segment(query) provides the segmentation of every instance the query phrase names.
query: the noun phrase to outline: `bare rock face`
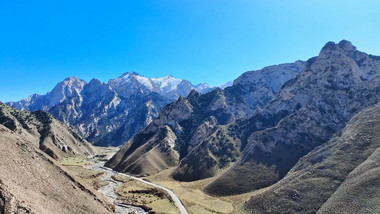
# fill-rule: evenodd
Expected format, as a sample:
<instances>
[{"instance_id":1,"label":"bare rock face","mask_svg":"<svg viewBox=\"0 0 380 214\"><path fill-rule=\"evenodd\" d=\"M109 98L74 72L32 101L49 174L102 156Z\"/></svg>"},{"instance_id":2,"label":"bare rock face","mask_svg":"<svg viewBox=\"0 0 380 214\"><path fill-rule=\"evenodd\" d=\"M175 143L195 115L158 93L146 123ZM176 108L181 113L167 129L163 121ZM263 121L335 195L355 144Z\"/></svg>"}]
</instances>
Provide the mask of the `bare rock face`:
<instances>
[{"instance_id":1,"label":"bare rock face","mask_svg":"<svg viewBox=\"0 0 380 214\"><path fill-rule=\"evenodd\" d=\"M56 85L56 87L50 92L45 95L40 95L36 94L32 95L25 99L18 102L10 102L9 105L21 110L27 110L31 111L42 110L47 110L52 107L70 98L79 94L83 88L86 82L76 77L72 77L64 79L64 81Z\"/></svg>"},{"instance_id":2,"label":"bare rock face","mask_svg":"<svg viewBox=\"0 0 380 214\"><path fill-rule=\"evenodd\" d=\"M163 107L181 96L187 96L191 90L196 90L202 93L206 93L214 88L204 83L194 86L188 81L169 76L161 78L147 78L135 73L126 73L118 78L112 79L107 83L103 83L96 79L92 80L88 83L75 77L68 78L58 84L52 91L45 95L33 95L25 99L18 102L10 102L8 104L18 109L32 110L42 110L50 112L54 117L71 127L82 136L96 145L107 146L111 145L118 146L129 140L134 135L142 128L145 127L156 118Z\"/></svg>"}]
</instances>

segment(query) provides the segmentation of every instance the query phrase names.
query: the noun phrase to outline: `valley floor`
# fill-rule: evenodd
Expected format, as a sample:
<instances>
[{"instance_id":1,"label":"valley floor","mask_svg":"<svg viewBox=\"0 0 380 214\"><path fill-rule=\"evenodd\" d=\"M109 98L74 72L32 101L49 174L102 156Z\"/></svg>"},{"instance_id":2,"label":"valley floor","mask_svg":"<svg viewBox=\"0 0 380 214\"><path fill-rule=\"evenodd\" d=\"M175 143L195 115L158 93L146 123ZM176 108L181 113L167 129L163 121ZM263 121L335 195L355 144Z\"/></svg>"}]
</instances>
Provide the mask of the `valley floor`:
<instances>
[{"instance_id":1,"label":"valley floor","mask_svg":"<svg viewBox=\"0 0 380 214\"><path fill-rule=\"evenodd\" d=\"M202 191L203 187L212 180L208 179L194 182L179 182L171 178L170 175L173 169L166 170L158 174L147 177L143 179L115 172L102 166L106 160L115 153L118 148L98 148L98 154L95 158L91 158L80 156L62 159L61 162L67 169L91 185L97 190L105 195L116 207L117 213L128 213L122 210L134 211L137 213L144 213L143 209L152 213L173 214L179 213L184 214L188 213L193 214L227 214L232 213L240 214L245 213L242 208L243 201L255 193L245 194L227 197L215 197L207 195Z\"/></svg>"},{"instance_id":2,"label":"valley floor","mask_svg":"<svg viewBox=\"0 0 380 214\"><path fill-rule=\"evenodd\" d=\"M136 214L151 213L160 213L175 214L179 212L177 206L181 210L180 214L187 214L186 208L181 203L178 197L171 191L162 187L148 182L138 178L121 174L103 166L106 161L117 151L117 148L97 148L98 155L93 157L77 156L61 159L61 164L78 177L89 184L95 189L106 197L115 206L117 214L138 213Z\"/></svg>"}]
</instances>

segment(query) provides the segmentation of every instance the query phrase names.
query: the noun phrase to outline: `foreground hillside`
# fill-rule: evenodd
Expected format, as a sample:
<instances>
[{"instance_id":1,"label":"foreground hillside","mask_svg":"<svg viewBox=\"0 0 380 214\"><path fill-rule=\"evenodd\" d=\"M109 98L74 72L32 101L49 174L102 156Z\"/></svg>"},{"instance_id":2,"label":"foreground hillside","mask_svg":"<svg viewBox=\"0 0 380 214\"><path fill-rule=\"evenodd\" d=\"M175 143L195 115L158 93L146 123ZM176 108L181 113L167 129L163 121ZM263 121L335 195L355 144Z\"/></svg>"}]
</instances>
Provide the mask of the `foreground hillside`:
<instances>
[{"instance_id":1,"label":"foreground hillside","mask_svg":"<svg viewBox=\"0 0 380 214\"><path fill-rule=\"evenodd\" d=\"M88 154L92 151L90 146L85 141L75 137L71 131L48 115L40 112L31 113L18 111L1 104L0 109L0 173L0 213L39 213L43 214L60 213L112 213L111 206L104 202L103 198L95 193L89 188L79 182L59 166L52 157L56 158L76 154Z\"/></svg>"},{"instance_id":2,"label":"foreground hillside","mask_svg":"<svg viewBox=\"0 0 380 214\"><path fill-rule=\"evenodd\" d=\"M0 103L0 123L15 133L25 137L37 147L55 159L61 158L67 156L79 154L88 155L93 153L93 146L90 144L79 136L68 127L54 118L49 114L43 111L30 112L17 110L4 104Z\"/></svg>"}]
</instances>

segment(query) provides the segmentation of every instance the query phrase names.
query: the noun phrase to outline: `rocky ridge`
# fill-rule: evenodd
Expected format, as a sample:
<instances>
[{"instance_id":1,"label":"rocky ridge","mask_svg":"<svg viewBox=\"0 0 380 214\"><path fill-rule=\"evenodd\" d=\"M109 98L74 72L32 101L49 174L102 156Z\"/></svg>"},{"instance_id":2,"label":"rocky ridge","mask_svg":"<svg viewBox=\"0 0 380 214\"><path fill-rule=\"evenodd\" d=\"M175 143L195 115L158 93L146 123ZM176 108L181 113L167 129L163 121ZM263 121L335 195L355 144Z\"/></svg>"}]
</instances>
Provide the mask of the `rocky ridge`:
<instances>
[{"instance_id":1,"label":"rocky ridge","mask_svg":"<svg viewBox=\"0 0 380 214\"><path fill-rule=\"evenodd\" d=\"M116 146L123 144L142 128L149 124L158 114L163 107L180 96L187 96L191 90L195 89L202 93L212 90L214 88L204 83L194 86L188 81L169 76L161 78L147 78L135 73L128 73L128 72L115 79L111 79L108 83L103 83L96 79L92 80L88 83L75 77L68 78L59 84L50 92L45 95L33 95L25 99L18 102L9 102L8 104L18 109L23 109L32 111L39 110L49 111L53 116L71 127L82 136L96 145L107 146L111 145Z\"/></svg>"}]
</instances>

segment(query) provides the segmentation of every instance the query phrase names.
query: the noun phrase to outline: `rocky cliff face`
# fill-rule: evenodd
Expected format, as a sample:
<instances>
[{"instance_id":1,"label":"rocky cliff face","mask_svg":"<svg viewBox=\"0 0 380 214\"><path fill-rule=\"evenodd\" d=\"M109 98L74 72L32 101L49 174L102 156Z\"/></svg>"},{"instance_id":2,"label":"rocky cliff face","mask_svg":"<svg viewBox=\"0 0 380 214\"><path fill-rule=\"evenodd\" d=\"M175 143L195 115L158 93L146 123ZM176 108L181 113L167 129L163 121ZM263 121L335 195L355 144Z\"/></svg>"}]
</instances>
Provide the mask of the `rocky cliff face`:
<instances>
[{"instance_id":1,"label":"rocky cliff face","mask_svg":"<svg viewBox=\"0 0 380 214\"><path fill-rule=\"evenodd\" d=\"M367 107L375 104L379 101L380 81L380 58L357 51L353 45L345 40L337 44L330 42L323 47L318 57L310 59L304 72L291 81L286 83L271 103L263 109L256 112L251 118L232 125L237 130L244 130L241 136L243 148L241 157L238 162L206 188L210 193L225 195L241 193L265 187L276 182L285 176L298 160L316 147L327 141L338 131L344 127L353 115ZM235 184L226 181L237 178L250 181L243 185ZM226 185L238 191L226 192L220 191L218 187ZM249 179L254 174L260 174L260 179ZM242 170L246 173L238 173Z\"/></svg>"},{"instance_id":2,"label":"rocky cliff face","mask_svg":"<svg viewBox=\"0 0 380 214\"><path fill-rule=\"evenodd\" d=\"M106 146L109 145L117 146L127 141L142 128L148 125L153 119L157 117L160 110L167 104L180 96L187 96L191 90L195 89L201 92L206 92L213 89L206 84L202 84L195 86L188 81L169 76L161 78L154 78L150 79L142 76L136 73L126 73L118 78L110 80L108 83L102 83L98 80L94 79L88 83L77 78L67 78L63 82L58 84L52 91L45 95L33 95L26 99L18 102L11 102L7 104L19 109L33 110L44 110L49 112L55 117L66 124L72 127L82 136L96 145Z\"/></svg>"},{"instance_id":3,"label":"rocky cliff face","mask_svg":"<svg viewBox=\"0 0 380 214\"><path fill-rule=\"evenodd\" d=\"M181 163L174 175L176 179L194 180L213 176L218 170L226 167L232 162L236 160L240 153L240 141L226 134L227 129L219 128L219 125L226 125L234 121L251 116L257 107L262 107L268 104L279 91L279 90L284 83L294 78L305 69L305 62L298 61L294 63L268 67L258 71L253 71L245 73L235 81L233 86L223 89L217 89L213 91L202 95L193 90L187 98L181 97L176 101L166 106L161 112L155 120L127 143L123 148L107 165L119 170L130 173L139 174L148 173L143 170L137 173L128 169L133 168L135 163L127 160L143 147L145 148L148 142L150 143L164 127L171 130L176 135L175 145L174 149L179 153L179 159ZM173 160L173 162L178 162L178 159ZM193 164L198 165L193 168Z\"/></svg>"},{"instance_id":4,"label":"rocky cliff face","mask_svg":"<svg viewBox=\"0 0 380 214\"><path fill-rule=\"evenodd\" d=\"M84 86L86 82L75 77L71 77L64 80L64 81L56 85L56 87L50 92L45 95L40 95L36 94L32 95L25 99L17 102L13 102L7 103L10 105L18 109L23 110L33 111L40 110L47 110L52 107L66 100L71 97L79 95Z\"/></svg>"}]
</instances>

